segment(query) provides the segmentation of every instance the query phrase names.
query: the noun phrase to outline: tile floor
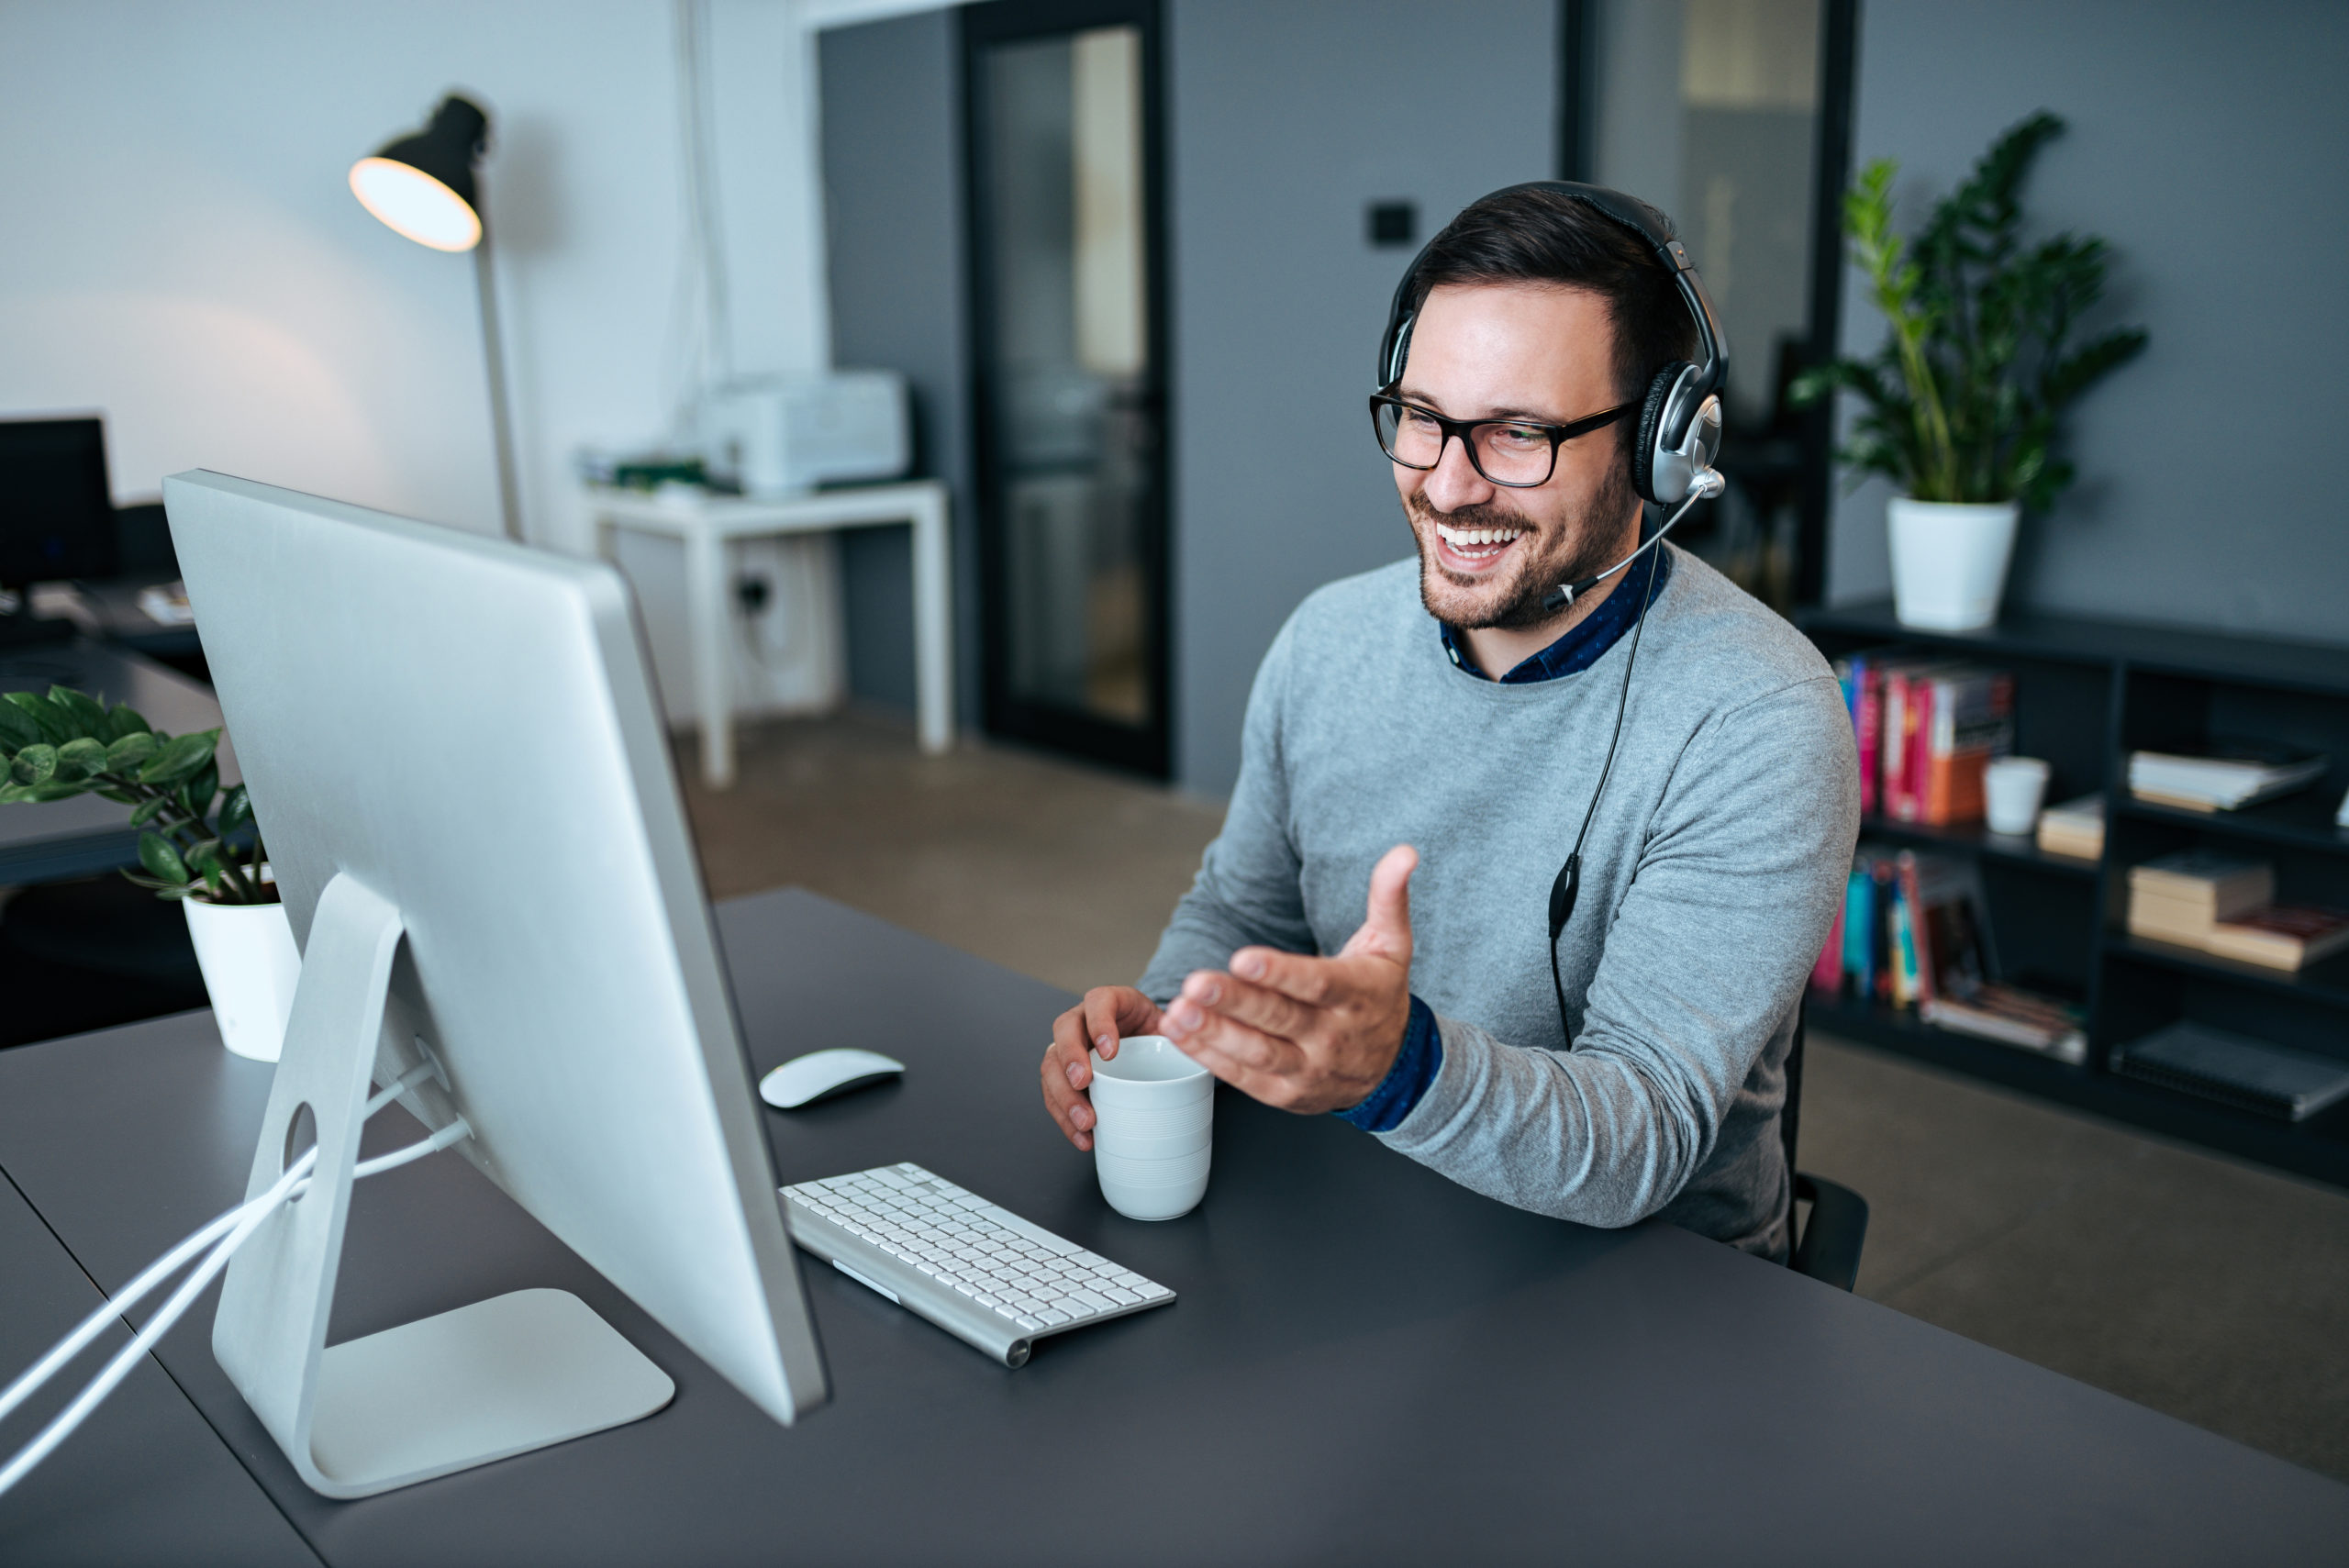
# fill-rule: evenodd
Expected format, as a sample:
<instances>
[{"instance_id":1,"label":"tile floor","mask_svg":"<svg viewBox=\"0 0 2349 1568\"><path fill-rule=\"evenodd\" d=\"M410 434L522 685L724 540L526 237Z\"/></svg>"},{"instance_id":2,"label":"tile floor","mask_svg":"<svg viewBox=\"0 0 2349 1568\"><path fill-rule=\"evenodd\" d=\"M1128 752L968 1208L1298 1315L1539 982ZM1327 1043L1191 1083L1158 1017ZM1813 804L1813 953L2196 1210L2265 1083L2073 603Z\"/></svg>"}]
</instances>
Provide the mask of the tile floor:
<instances>
[{"instance_id":1,"label":"tile floor","mask_svg":"<svg viewBox=\"0 0 2349 1568\"><path fill-rule=\"evenodd\" d=\"M1807 1070L1803 1165L1855 1187L1874 1207L1859 1290L1888 1306L2327 1473L2349 1479L2349 1195L2165 1142L1866 1049L1813 1036ZM730 792L686 791L713 896L799 884L1071 990L1137 974L1219 819L1219 807L1102 772L1022 751L972 744L940 759L919 757L907 728L878 718L855 717L746 728L740 783Z\"/></svg>"}]
</instances>

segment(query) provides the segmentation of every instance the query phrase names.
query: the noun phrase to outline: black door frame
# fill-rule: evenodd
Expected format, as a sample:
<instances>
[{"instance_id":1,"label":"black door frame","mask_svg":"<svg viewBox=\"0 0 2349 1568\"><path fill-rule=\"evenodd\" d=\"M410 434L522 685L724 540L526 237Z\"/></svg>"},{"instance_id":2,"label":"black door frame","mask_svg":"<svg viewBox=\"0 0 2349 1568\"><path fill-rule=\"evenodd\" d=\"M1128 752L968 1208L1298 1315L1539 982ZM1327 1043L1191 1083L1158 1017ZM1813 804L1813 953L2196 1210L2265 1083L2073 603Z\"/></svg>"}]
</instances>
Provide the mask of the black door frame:
<instances>
[{"instance_id":1,"label":"black door frame","mask_svg":"<svg viewBox=\"0 0 2349 1568\"><path fill-rule=\"evenodd\" d=\"M990 0L961 7L958 15L963 118L966 305L981 572L981 656L983 722L989 734L1033 743L1163 780L1170 775L1172 753L1171 673L1172 566L1169 532L1172 443L1164 166L1163 56L1159 0ZM1146 339L1148 362L1141 395L1155 426L1155 448L1148 459L1152 476L1141 509L1141 547L1146 579L1144 646L1152 717L1143 727L1122 725L1019 698L1008 688L1008 521L1003 512L993 393L997 350L992 312L995 275L985 133L989 106L983 56L989 46L1119 25L1140 31Z\"/></svg>"},{"instance_id":2,"label":"black door frame","mask_svg":"<svg viewBox=\"0 0 2349 1568\"><path fill-rule=\"evenodd\" d=\"M1810 237L1805 368L1826 364L1839 352L1844 262L1841 199L1850 178L1860 0L1820 0L1819 98L1813 159L1813 222ZM1796 539L1793 598L1798 607L1818 605L1824 597L1829 531L1833 505L1836 399L1827 399L1805 412L1801 433L1801 487ZM1589 0L1560 0L1557 135L1560 178L1590 180L1595 146L1595 9Z\"/></svg>"}]
</instances>

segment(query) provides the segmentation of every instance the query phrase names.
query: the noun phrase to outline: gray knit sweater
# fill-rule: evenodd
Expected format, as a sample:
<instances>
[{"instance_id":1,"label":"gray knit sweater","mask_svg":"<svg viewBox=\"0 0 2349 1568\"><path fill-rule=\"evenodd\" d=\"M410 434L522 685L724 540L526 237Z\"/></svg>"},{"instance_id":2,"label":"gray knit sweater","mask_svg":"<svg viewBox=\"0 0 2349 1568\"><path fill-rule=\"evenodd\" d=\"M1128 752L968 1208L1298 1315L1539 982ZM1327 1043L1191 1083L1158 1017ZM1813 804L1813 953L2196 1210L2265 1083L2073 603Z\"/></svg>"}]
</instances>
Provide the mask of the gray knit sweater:
<instances>
[{"instance_id":1,"label":"gray knit sweater","mask_svg":"<svg viewBox=\"0 0 2349 1568\"><path fill-rule=\"evenodd\" d=\"M1245 718L1242 769L1223 825L1140 984L1163 1001L1195 968L1221 968L1241 945L1334 953L1363 921L1370 868L1395 843L1414 843L1412 990L1437 1014L1443 1057L1433 1084L1383 1142L1475 1190L1519 1207L1599 1227L1622 1227L1653 1215L1763 1255L1785 1256L1789 1194L1777 1123L1797 1000L1841 901L1860 816L1853 736L1832 673L1800 634L1703 563L1678 550L1641 646L1620 752L1584 854L1579 903L1558 947L1574 1048L1561 1032L1545 951L1547 897L1598 780L1632 639L1626 634L1587 671L1531 684L1497 684L1453 667L1418 596L1416 561L1406 561L1316 591L1291 617L1261 665Z\"/></svg>"}]
</instances>

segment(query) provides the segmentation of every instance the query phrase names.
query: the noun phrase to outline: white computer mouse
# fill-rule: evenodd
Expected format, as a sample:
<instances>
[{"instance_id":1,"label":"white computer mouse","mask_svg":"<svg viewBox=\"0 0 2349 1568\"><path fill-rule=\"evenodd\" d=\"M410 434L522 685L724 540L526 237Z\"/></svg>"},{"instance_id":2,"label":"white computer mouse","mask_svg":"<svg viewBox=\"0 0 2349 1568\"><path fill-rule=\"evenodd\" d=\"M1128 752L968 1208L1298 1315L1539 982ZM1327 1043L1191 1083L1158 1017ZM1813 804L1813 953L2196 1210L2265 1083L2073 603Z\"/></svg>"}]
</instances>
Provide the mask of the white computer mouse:
<instances>
[{"instance_id":1,"label":"white computer mouse","mask_svg":"<svg viewBox=\"0 0 2349 1568\"><path fill-rule=\"evenodd\" d=\"M904 1064L878 1052L851 1047L816 1051L788 1062L763 1075L758 1088L762 1099L779 1108L797 1108L823 1099L903 1074Z\"/></svg>"}]
</instances>

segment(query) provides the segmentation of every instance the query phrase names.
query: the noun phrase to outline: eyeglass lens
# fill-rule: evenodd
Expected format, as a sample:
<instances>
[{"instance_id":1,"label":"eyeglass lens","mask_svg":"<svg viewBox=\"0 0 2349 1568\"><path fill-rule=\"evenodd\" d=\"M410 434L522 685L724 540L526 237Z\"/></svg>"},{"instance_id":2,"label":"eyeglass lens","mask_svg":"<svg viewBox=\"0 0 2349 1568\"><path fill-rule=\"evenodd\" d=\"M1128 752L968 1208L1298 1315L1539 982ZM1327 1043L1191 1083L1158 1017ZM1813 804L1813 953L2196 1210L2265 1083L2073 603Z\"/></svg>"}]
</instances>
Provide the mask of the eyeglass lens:
<instances>
[{"instance_id":1,"label":"eyeglass lens","mask_svg":"<svg viewBox=\"0 0 2349 1568\"><path fill-rule=\"evenodd\" d=\"M1495 421L1467 427L1473 463L1486 479L1504 484L1536 485L1549 479L1556 448L1547 431L1538 426ZM1380 403L1376 414L1380 443L1391 459L1408 467L1430 470L1439 463L1445 439L1442 423L1431 414L1406 405Z\"/></svg>"}]
</instances>

